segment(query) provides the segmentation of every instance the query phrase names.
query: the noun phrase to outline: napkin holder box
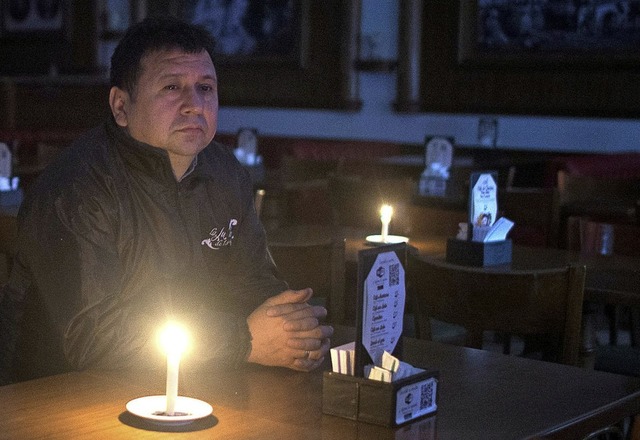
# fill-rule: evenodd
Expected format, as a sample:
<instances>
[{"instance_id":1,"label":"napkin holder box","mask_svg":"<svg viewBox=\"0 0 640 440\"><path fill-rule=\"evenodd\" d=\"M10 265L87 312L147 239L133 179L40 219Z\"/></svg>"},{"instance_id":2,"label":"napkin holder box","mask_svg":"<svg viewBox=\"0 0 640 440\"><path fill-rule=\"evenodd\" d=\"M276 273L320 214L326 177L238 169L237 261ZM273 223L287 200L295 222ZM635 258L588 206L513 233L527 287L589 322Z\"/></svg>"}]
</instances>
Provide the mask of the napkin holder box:
<instances>
[{"instance_id":1,"label":"napkin holder box","mask_svg":"<svg viewBox=\"0 0 640 440\"><path fill-rule=\"evenodd\" d=\"M23 192L21 188L17 188L19 189L4 191L0 191L0 206L18 206L21 204L23 197Z\"/></svg>"},{"instance_id":2,"label":"napkin holder box","mask_svg":"<svg viewBox=\"0 0 640 440\"><path fill-rule=\"evenodd\" d=\"M499 265L510 264L512 260L512 241L509 239L499 241L485 242L481 242L466 240L462 240L455 238L449 238L447 242L446 253L446 261L450 263L468 266L482 267Z\"/></svg>"},{"instance_id":3,"label":"napkin holder box","mask_svg":"<svg viewBox=\"0 0 640 440\"><path fill-rule=\"evenodd\" d=\"M437 388L438 370L427 370L403 379L389 383L370 379L326 371L323 377L323 413L353 420L394 428L434 414L437 410Z\"/></svg>"}]
</instances>

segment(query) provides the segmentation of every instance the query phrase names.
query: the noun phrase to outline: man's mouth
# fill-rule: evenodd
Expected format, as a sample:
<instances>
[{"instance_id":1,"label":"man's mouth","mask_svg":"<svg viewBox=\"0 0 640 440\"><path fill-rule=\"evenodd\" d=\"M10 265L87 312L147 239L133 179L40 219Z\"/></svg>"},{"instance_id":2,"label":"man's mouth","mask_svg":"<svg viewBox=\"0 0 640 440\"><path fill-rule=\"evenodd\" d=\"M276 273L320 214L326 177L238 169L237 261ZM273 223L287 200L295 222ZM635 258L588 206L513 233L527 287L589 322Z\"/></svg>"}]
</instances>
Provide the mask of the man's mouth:
<instances>
[{"instance_id":1,"label":"man's mouth","mask_svg":"<svg viewBox=\"0 0 640 440\"><path fill-rule=\"evenodd\" d=\"M202 127L198 125L188 125L190 126L185 126L178 129L177 131L182 131L186 132L193 131L204 131Z\"/></svg>"}]
</instances>

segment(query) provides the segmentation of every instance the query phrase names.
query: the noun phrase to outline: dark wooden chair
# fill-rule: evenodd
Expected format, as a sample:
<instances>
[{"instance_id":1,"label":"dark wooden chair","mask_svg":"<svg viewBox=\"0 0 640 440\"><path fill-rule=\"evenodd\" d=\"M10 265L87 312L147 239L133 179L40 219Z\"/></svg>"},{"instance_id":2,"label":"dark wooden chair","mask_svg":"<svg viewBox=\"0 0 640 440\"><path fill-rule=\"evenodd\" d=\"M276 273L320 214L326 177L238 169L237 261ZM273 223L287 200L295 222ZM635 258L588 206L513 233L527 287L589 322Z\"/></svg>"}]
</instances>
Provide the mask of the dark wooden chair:
<instances>
[{"instance_id":1,"label":"dark wooden chair","mask_svg":"<svg viewBox=\"0 0 640 440\"><path fill-rule=\"evenodd\" d=\"M567 232L567 219L572 216L589 217L594 220L613 223L636 223L638 219L638 203L640 199L640 179L628 179L610 178L576 175L560 169L557 175L557 184L559 195L559 216L560 226L559 239L565 239ZM562 246L567 244L560 242Z\"/></svg>"},{"instance_id":2,"label":"dark wooden chair","mask_svg":"<svg viewBox=\"0 0 640 440\"><path fill-rule=\"evenodd\" d=\"M567 249L578 251L586 255L594 255L603 253L603 244L602 239L604 230L609 227L612 232L612 241L610 250L612 254L632 256L640 256L640 225L628 223L615 223L596 220L589 217L581 216L571 216L567 218Z\"/></svg>"},{"instance_id":3,"label":"dark wooden chair","mask_svg":"<svg viewBox=\"0 0 640 440\"><path fill-rule=\"evenodd\" d=\"M285 154L282 158L279 171L279 182L281 193L281 225L312 224L331 224L331 209L329 201L328 184L329 175L335 173L338 163L338 159L320 159L300 158Z\"/></svg>"},{"instance_id":4,"label":"dark wooden chair","mask_svg":"<svg viewBox=\"0 0 640 440\"><path fill-rule=\"evenodd\" d=\"M395 163L393 159L401 156L390 157L362 157L358 159L352 159L344 158L339 161L337 169L338 174L350 176L358 176L369 179L388 179L409 178L417 181L424 168L424 164L415 165L411 165Z\"/></svg>"},{"instance_id":5,"label":"dark wooden chair","mask_svg":"<svg viewBox=\"0 0 640 440\"><path fill-rule=\"evenodd\" d=\"M417 204L412 204L405 207L401 213L399 213L397 221L404 234L410 237L416 235L418 236L429 237L439 236L444 237L452 237L456 235L459 223L468 222L466 209L459 209L455 207L419 205Z\"/></svg>"},{"instance_id":6,"label":"dark wooden chair","mask_svg":"<svg viewBox=\"0 0 640 440\"><path fill-rule=\"evenodd\" d=\"M345 269L344 242L339 240L327 239L321 241L305 243L297 243L269 241L269 250L281 277L286 280L292 289L312 288L314 292L313 303L325 306L328 311L327 321L337 324L344 324L350 321L345 308L344 292L345 288Z\"/></svg>"},{"instance_id":7,"label":"dark wooden chair","mask_svg":"<svg viewBox=\"0 0 640 440\"><path fill-rule=\"evenodd\" d=\"M571 216L567 218L566 243L568 249L578 251L585 256L594 255L608 255L613 254L631 256L640 256L640 225L625 223L611 223L595 220L588 217ZM624 316L628 317L631 345L637 347L640 342L640 312L637 308L618 305L604 305L604 311L608 319L609 327L609 345L618 345L618 336L621 319ZM604 239L607 230L609 237Z\"/></svg>"},{"instance_id":8,"label":"dark wooden chair","mask_svg":"<svg viewBox=\"0 0 640 440\"><path fill-rule=\"evenodd\" d=\"M281 160L280 167L280 172L282 183L301 182L316 180L322 180L326 181L330 175L336 173L339 163L339 159L322 159L300 158L290 155L284 155Z\"/></svg>"},{"instance_id":9,"label":"dark wooden chair","mask_svg":"<svg viewBox=\"0 0 640 440\"><path fill-rule=\"evenodd\" d=\"M576 208L592 208L594 214L601 214L606 217L626 219L635 215L635 205L640 197L640 179L634 178L610 178L580 175L573 174L563 170L559 170L557 176L557 187L559 191L561 204L577 203ZM604 206L597 206L592 203L605 202Z\"/></svg>"},{"instance_id":10,"label":"dark wooden chair","mask_svg":"<svg viewBox=\"0 0 640 440\"><path fill-rule=\"evenodd\" d=\"M463 326L467 331L466 347L483 348L483 331L494 331L510 335L542 337L548 342L542 351L544 359L571 365L578 365L581 340L581 324L585 274L585 266L569 266L565 268L531 271L499 270L461 266L426 257L408 256L408 277L411 287L411 294L417 325L417 337L430 339L430 318Z\"/></svg>"},{"instance_id":11,"label":"dark wooden chair","mask_svg":"<svg viewBox=\"0 0 640 440\"><path fill-rule=\"evenodd\" d=\"M14 257L17 250L17 231L16 216L12 213L0 213L0 287L8 280Z\"/></svg>"},{"instance_id":12,"label":"dark wooden chair","mask_svg":"<svg viewBox=\"0 0 640 440\"><path fill-rule=\"evenodd\" d=\"M516 223L510 233L510 237L515 244L530 246L557 247L558 243L559 213L559 198L557 188L508 188L499 190L498 199L498 204L502 215Z\"/></svg>"}]
</instances>

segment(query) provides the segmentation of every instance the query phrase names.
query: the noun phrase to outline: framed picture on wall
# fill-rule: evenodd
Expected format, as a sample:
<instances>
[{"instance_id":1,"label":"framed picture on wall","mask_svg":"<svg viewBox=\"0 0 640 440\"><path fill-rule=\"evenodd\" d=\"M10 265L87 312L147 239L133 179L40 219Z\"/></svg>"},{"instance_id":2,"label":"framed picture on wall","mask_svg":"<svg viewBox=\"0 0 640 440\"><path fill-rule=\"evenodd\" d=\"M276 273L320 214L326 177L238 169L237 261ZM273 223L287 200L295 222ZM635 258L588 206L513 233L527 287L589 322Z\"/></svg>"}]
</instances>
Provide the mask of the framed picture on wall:
<instances>
[{"instance_id":1,"label":"framed picture on wall","mask_svg":"<svg viewBox=\"0 0 640 440\"><path fill-rule=\"evenodd\" d=\"M189 21L206 27L216 39L217 62L222 64L247 63L283 63L301 67L304 63L308 36L309 0L260 0L256 1L240 0L187 0L183 2L182 16Z\"/></svg>"},{"instance_id":2,"label":"framed picture on wall","mask_svg":"<svg viewBox=\"0 0 640 440\"><path fill-rule=\"evenodd\" d=\"M640 3L636 0L592 0L586 1L562 0L532 1L460 0L458 60L461 65L503 64L511 66L526 65L585 65L638 64L640 60Z\"/></svg>"},{"instance_id":3,"label":"framed picture on wall","mask_svg":"<svg viewBox=\"0 0 640 440\"><path fill-rule=\"evenodd\" d=\"M2 17L2 26L3 34L20 34L60 32L63 30L66 5L65 0L1 0L0 2Z\"/></svg>"},{"instance_id":4,"label":"framed picture on wall","mask_svg":"<svg viewBox=\"0 0 640 440\"><path fill-rule=\"evenodd\" d=\"M425 112L494 115L498 114L583 117L637 118L640 114L640 27L640 1L572 0L466 0L441 2L417 0L402 0L400 18L399 63L407 67L398 70L396 110L404 112ZM582 30L585 36L577 38L577 9L573 6L588 4L602 5L614 3L625 12L622 24L613 25L613 16L607 19L609 24ZM520 37L513 39L494 32L492 43L484 34L480 39L479 34L492 27L482 18L487 18L492 7L498 8L502 32L514 24L505 16L517 17L515 29L519 29ZM554 41L544 44L540 38L558 36ZM595 31L606 37L597 39ZM529 28L530 39L523 37Z\"/></svg>"},{"instance_id":5,"label":"framed picture on wall","mask_svg":"<svg viewBox=\"0 0 640 440\"><path fill-rule=\"evenodd\" d=\"M361 0L165 0L147 3L149 15L170 12L194 23L200 23L210 30L219 42L213 61L217 68L220 105L264 107L357 110L361 107L358 76L355 64L358 48Z\"/></svg>"}]
</instances>

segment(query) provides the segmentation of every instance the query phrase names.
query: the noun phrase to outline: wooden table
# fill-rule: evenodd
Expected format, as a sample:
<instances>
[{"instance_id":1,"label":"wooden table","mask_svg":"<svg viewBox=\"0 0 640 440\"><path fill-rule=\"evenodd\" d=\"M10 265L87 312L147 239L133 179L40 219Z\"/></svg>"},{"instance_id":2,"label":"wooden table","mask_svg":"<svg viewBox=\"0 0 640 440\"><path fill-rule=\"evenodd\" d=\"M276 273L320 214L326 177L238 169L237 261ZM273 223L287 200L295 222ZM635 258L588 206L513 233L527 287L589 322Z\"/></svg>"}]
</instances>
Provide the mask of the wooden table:
<instances>
[{"instance_id":1,"label":"wooden table","mask_svg":"<svg viewBox=\"0 0 640 440\"><path fill-rule=\"evenodd\" d=\"M181 438L200 438L280 440L295 439L341 440L356 439L465 439L580 438L586 434L640 412L640 380L627 377L484 351L406 338L404 359L416 365L440 370L438 389L438 411L436 415L395 430L322 414L322 369L309 373L251 365L230 371L196 371L185 362L181 370L180 395L202 399L214 407L213 415L189 425L167 429L137 418L125 411L125 405L131 398L164 393L164 372L120 372L92 371L76 372L0 387L0 401L5 403L0 421L0 439L68 439L99 438L122 439L175 438L178 430ZM353 329L338 328L333 345L352 339Z\"/></svg>"}]
</instances>

